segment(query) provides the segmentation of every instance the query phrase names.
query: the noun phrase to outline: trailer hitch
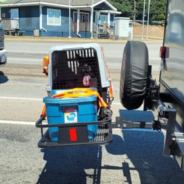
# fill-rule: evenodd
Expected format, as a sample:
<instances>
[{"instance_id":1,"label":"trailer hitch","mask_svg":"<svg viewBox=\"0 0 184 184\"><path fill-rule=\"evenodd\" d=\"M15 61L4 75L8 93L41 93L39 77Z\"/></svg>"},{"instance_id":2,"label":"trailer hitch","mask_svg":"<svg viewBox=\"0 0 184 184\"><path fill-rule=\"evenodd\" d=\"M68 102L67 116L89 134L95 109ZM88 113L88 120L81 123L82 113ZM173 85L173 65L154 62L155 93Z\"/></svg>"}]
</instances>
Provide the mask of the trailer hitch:
<instances>
[{"instance_id":1,"label":"trailer hitch","mask_svg":"<svg viewBox=\"0 0 184 184\"><path fill-rule=\"evenodd\" d=\"M116 117L116 122L114 123L112 123L112 128L119 128L124 129L139 128L152 129L153 127L153 122L137 122L129 121L121 119L121 117Z\"/></svg>"}]
</instances>

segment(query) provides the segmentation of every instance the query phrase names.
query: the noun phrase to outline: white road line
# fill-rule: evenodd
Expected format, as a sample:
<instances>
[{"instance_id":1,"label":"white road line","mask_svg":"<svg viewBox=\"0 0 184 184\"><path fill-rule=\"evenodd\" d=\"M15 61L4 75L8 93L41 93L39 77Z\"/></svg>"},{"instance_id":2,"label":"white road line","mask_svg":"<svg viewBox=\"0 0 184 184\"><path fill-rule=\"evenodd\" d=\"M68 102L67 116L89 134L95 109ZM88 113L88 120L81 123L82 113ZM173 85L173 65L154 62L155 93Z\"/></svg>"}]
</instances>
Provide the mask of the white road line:
<instances>
[{"instance_id":1,"label":"white road line","mask_svg":"<svg viewBox=\"0 0 184 184\"><path fill-rule=\"evenodd\" d=\"M23 52L22 52L18 50L10 50L8 49L7 53L10 54L12 53L15 54L19 55L24 54L41 54L39 55L43 54L41 55L47 55L48 54L47 50L45 53L44 51L42 52L34 51L26 50Z\"/></svg>"},{"instance_id":2,"label":"white road line","mask_svg":"<svg viewBox=\"0 0 184 184\"><path fill-rule=\"evenodd\" d=\"M24 64L28 62L31 62L33 64L41 64L40 60L42 59L31 59L17 58L10 58L12 57L8 58L8 63L15 63L20 64Z\"/></svg>"},{"instance_id":3,"label":"white road line","mask_svg":"<svg viewBox=\"0 0 184 184\"><path fill-rule=\"evenodd\" d=\"M112 101L112 105L123 105L120 103L113 103Z\"/></svg>"},{"instance_id":4,"label":"white road line","mask_svg":"<svg viewBox=\"0 0 184 184\"><path fill-rule=\"evenodd\" d=\"M0 99L4 99L17 100L24 100L37 101L43 101L43 99L32 98L28 98L14 97L0 97Z\"/></svg>"},{"instance_id":5,"label":"white road line","mask_svg":"<svg viewBox=\"0 0 184 184\"><path fill-rule=\"evenodd\" d=\"M40 62L40 58L20 58L10 57L8 58L11 62L11 60L17 60L21 61L19 60L28 61L34 61L38 62L36 61ZM41 59L42 59L42 58L41 57Z\"/></svg>"},{"instance_id":6,"label":"white road line","mask_svg":"<svg viewBox=\"0 0 184 184\"><path fill-rule=\"evenodd\" d=\"M0 124L8 124L21 125L31 125L31 126L35 125L36 122L30 122L16 121L12 121L4 120L0 120Z\"/></svg>"}]
</instances>

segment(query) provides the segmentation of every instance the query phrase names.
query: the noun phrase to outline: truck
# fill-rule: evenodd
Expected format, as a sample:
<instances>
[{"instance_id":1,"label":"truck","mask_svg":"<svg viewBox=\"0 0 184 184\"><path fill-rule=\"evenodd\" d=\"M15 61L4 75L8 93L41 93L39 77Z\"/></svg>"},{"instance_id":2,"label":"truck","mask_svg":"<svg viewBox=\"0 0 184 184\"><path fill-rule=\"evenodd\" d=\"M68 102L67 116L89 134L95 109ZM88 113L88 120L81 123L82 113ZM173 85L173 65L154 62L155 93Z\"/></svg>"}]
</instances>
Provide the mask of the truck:
<instances>
[{"instance_id":1,"label":"truck","mask_svg":"<svg viewBox=\"0 0 184 184\"><path fill-rule=\"evenodd\" d=\"M2 25L0 23L0 66L5 65L7 62L7 51L5 50L4 39L4 29Z\"/></svg>"},{"instance_id":2,"label":"truck","mask_svg":"<svg viewBox=\"0 0 184 184\"><path fill-rule=\"evenodd\" d=\"M160 49L161 67L158 83L152 76L152 67L149 63L149 56L148 49L145 43L138 41L127 41L123 54L120 79L120 103L129 111L144 108L138 112L147 112L152 113L153 117L151 121L146 120L139 122L125 119L121 116L116 118L116 122L112 122L112 118L111 104L113 100L113 95L111 95L111 82L102 48L97 44L81 44L70 46L59 46L51 48L49 54L49 62L47 62L48 76L48 84L46 88L48 96L43 99L46 105L39 120L36 123L36 127L41 128L41 138L38 143L38 147L43 148L51 148L68 146L97 145L112 143L113 139L113 128L143 129L164 130L165 136L163 152L165 156L170 156L174 157L183 171L184 169L184 75L184 0L168 0L163 43ZM80 76L80 85L78 86L77 80L74 76L72 81L68 82L71 77L63 74L65 72L69 73L73 71L72 75L78 75L78 71L84 71ZM88 78L88 85L84 87L81 81ZM41 123L48 115L48 124ZM98 105L99 99L103 100L105 105ZM43 128L49 128L44 134ZM93 136L88 135L91 130ZM92 96L99 97L91 99ZM78 90L74 87L80 87ZM70 119L75 120L70 122Z\"/></svg>"},{"instance_id":3,"label":"truck","mask_svg":"<svg viewBox=\"0 0 184 184\"><path fill-rule=\"evenodd\" d=\"M184 68L184 33L184 0L168 0L167 4L167 8L164 35L163 44L160 50L160 55L162 60L161 64L161 68L159 84L160 85L159 96L160 102L164 103L163 107L166 109L164 113L168 113L163 116L167 116L167 121L165 125L166 135L165 139L164 154L167 156L173 156L176 160L183 171L184 169L184 82L183 84L184 78L184 72L183 74Z\"/></svg>"}]
</instances>

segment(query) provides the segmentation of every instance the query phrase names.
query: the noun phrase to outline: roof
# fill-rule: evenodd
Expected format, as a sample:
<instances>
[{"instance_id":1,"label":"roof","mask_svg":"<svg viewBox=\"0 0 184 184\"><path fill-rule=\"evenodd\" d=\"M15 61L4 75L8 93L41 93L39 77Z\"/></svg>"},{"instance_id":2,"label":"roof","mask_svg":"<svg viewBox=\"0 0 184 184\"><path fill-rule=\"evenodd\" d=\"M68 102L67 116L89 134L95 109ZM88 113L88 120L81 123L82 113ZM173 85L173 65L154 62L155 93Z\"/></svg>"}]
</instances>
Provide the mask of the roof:
<instances>
[{"instance_id":1,"label":"roof","mask_svg":"<svg viewBox=\"0 0 184 184\"><path fill-rule=\"evenodd\" d=\"M69 0L3 0L0 3L1 4L12 4L27 3L40 2L51 3L56 4L69 5ZM71 1L71 5L74 6L84 6L88 5L88 6L92 5L92 0L70 0ZM100 2L103 0L93 0L93 4L95 4Z\"/></svg>"},{"instance_id":2,"label":"roof","mask_svg":"<svg viewBox=\"0 0 184 184\"><path fill-rule=\"evenodd\" d=\"M92 0L71 0L72 5L75 6L79 6L88 5L92 5ZM101 2L101 0L93 0L93 4L95 4Z\"/></svg>"},{"instance_id":3,"label":"roof","mask_svg":"<svg viewBox=\"0 0 184 184\"><path fill-rule=\"evenodd\" d=\"M112 11L117 11L117 9L111 4L106 0L1 0L0 5L1 7L12 6L24 6L39 5L39 4L58 7L69 7L69 3L71 3L71 8L84 7L94 7L102 3L104 3L108 6L109 6Z\"/></svg>"}]
</instances>

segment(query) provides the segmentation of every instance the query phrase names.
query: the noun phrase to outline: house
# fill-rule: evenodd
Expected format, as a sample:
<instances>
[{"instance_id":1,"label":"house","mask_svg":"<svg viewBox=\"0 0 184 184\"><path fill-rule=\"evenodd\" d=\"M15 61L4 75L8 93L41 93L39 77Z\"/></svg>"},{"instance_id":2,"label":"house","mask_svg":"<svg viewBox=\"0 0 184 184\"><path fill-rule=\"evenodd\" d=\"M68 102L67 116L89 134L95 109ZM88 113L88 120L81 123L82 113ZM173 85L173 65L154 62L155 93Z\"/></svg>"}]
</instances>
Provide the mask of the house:
<instances>
[{"instance_id":1,"label":"house","mask_svg":"<svg viewBox=\"0 0 184 184\"><path fill-rule=\"evenodd\" d=\"M9 22L9 29L12 29L12 25L16 28L24 31L24 35L29 36L34 35L35 30L40 31L37 33L41 36L51 36L70 37L74 37L93 38L94 34L99 34L99 26L106 24L108 27L113 26L113 23L115 15L120 14L115 7L106 0L43 0L3 0L3 2L0 2L1 12L1 16L2 22L5 21L11 21L11 23Z\"/></svg>"}]
</instances>

